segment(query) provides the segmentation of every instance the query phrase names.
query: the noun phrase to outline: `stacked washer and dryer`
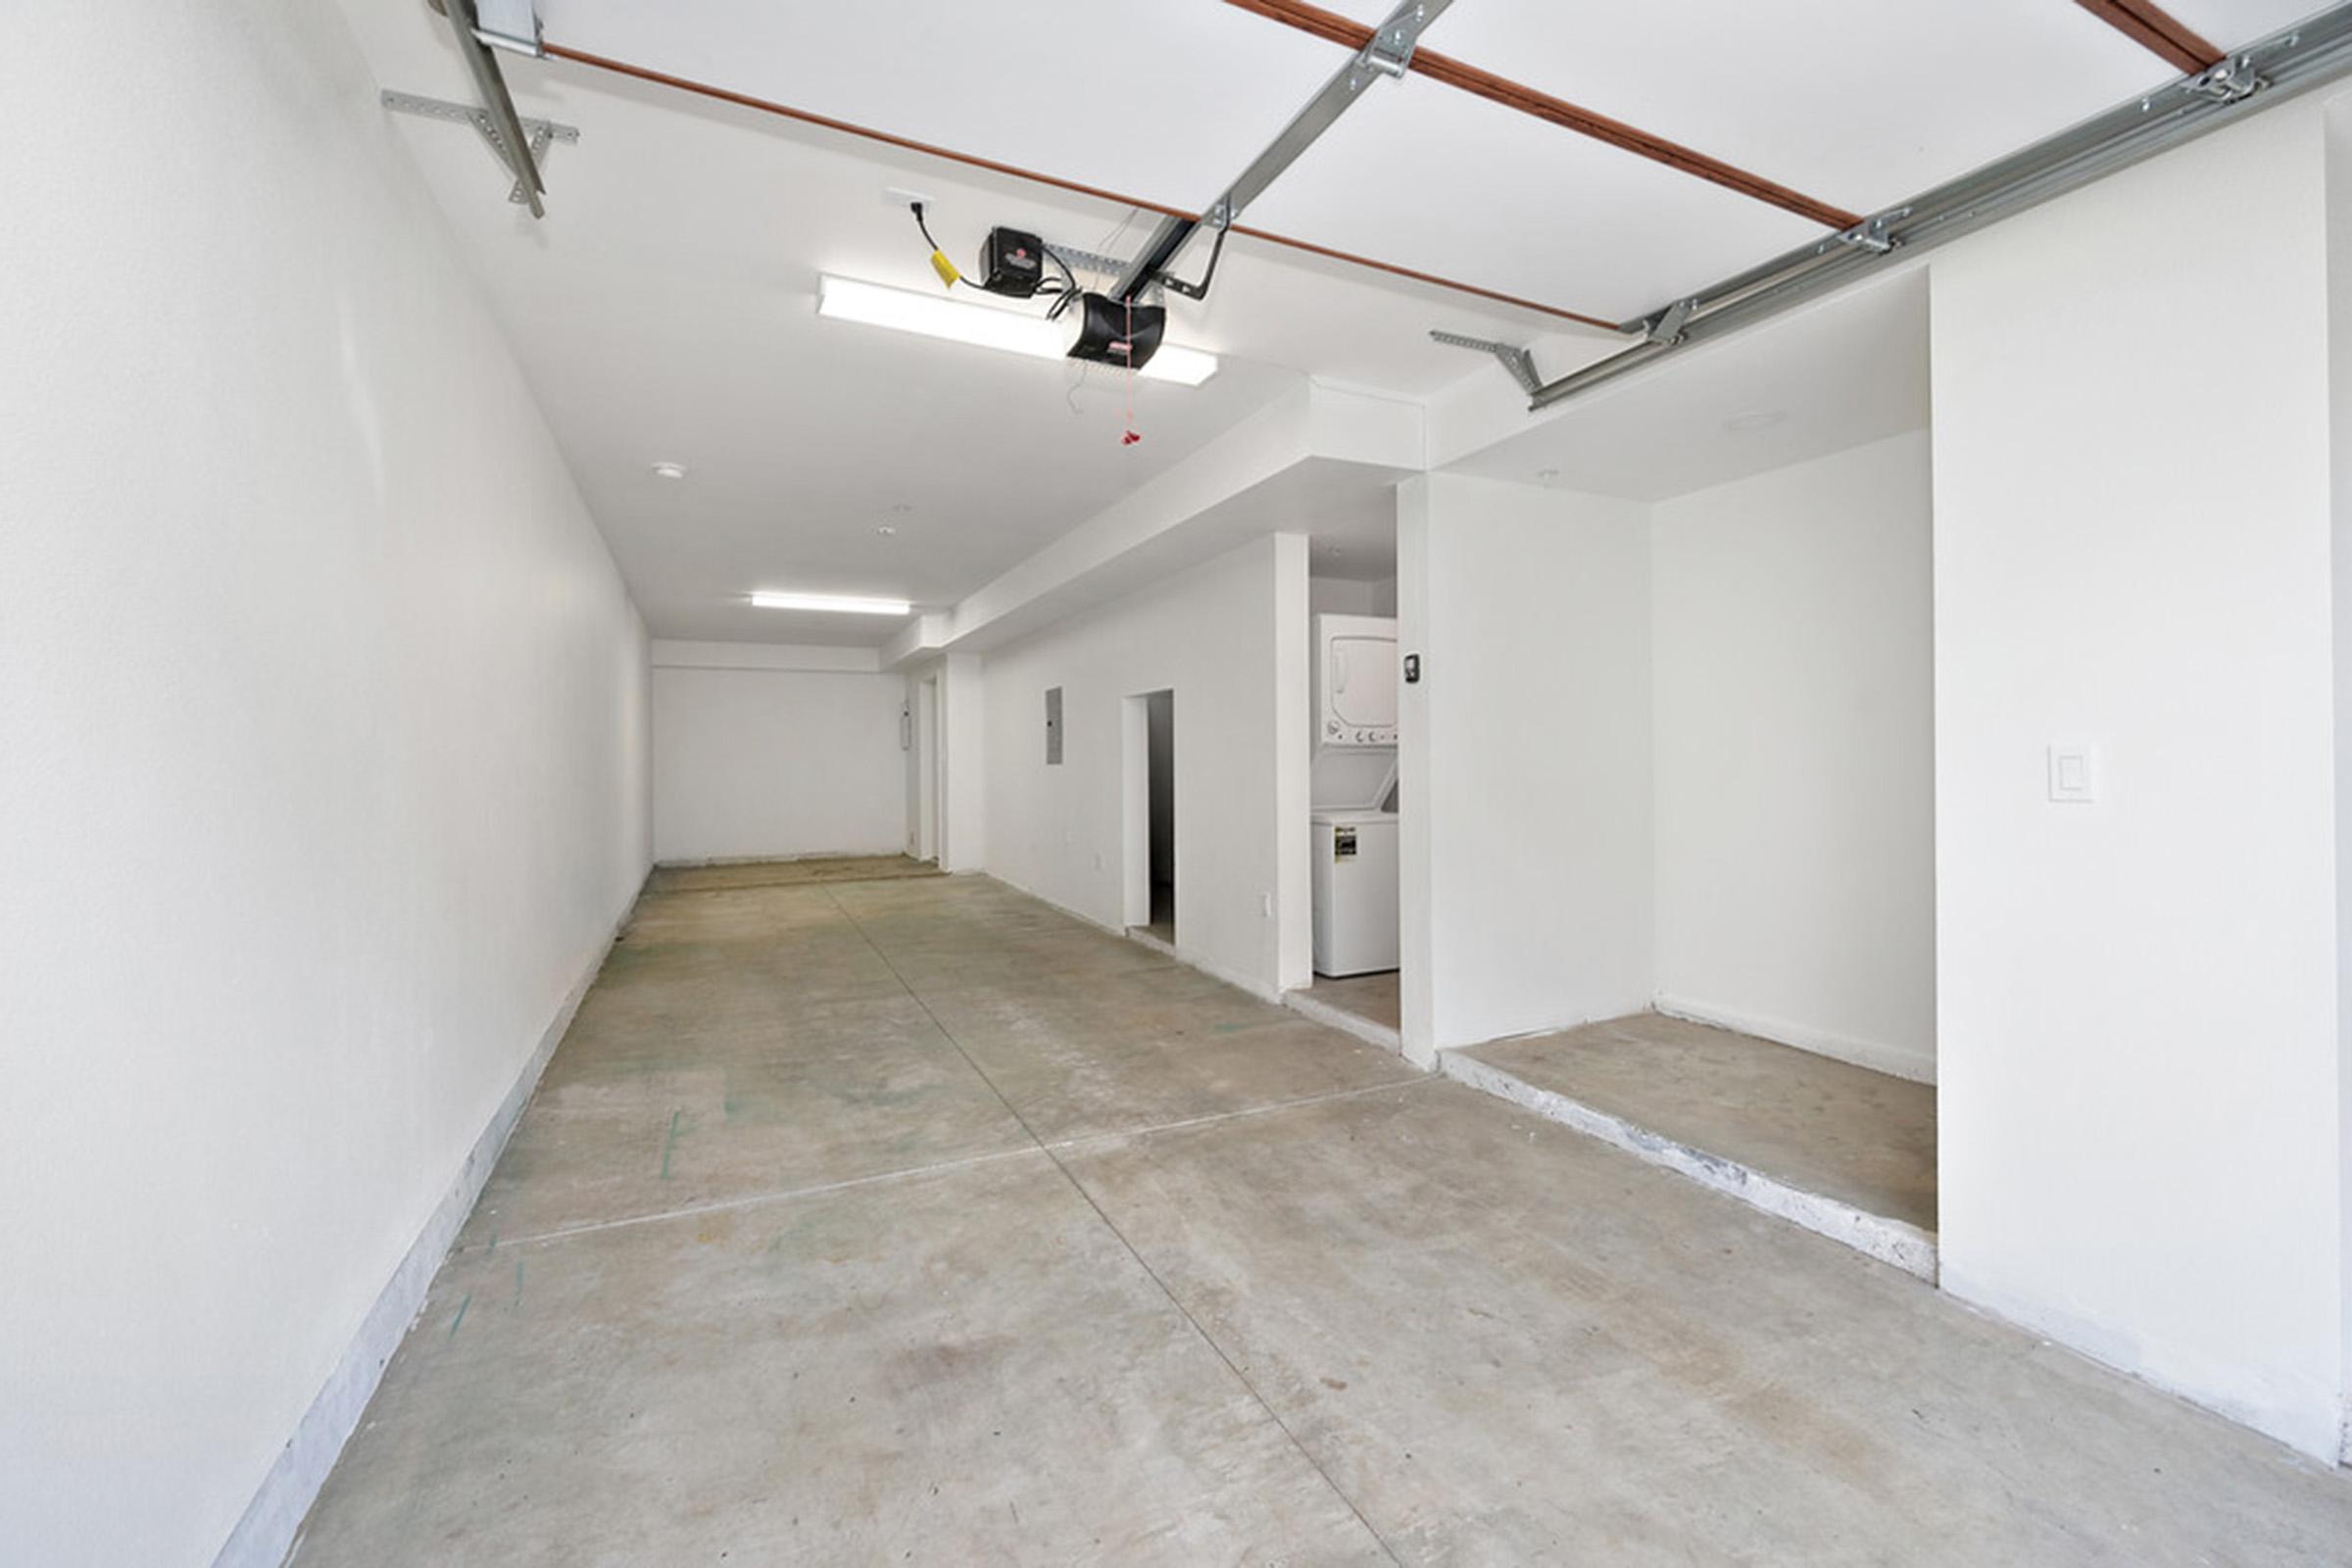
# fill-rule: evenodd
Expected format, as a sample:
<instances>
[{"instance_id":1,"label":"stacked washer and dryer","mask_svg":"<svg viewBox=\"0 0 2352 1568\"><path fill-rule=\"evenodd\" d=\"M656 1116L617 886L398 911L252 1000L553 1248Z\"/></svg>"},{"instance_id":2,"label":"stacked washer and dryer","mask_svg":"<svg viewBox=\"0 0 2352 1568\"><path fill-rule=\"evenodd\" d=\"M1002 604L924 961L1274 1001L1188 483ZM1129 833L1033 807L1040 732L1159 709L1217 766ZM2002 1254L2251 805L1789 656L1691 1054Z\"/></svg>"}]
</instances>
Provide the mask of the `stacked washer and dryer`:
<instances>
[{"instance_id":1,"label":"stacked washer and dryer","mask_svg":"<svg viewBox=\"0 0 2352 1568\"><path fill-rule=\"evenodd\" d=\"M1316 738L1313 760L1313 966L1316 973L1333 978L1396 969L1399 959L1397 764L1397 654L1395 618L1322 613L1314 618L1314 704Z\"/></svg>"}]
</instances>

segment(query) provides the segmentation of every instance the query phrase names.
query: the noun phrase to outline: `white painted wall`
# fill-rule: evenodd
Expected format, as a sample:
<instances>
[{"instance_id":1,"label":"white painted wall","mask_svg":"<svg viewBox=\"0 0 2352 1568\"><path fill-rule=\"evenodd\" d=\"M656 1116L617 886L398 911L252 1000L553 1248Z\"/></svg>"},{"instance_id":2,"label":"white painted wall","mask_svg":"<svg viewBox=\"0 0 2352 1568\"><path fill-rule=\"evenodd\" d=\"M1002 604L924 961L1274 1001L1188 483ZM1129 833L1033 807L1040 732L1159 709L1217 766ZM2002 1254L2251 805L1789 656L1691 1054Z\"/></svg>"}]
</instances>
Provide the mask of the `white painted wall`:
<instances>
[{"instance_id":1,"label":"white painted wall","mask_svg":"<svg viewBox=\"0 0 2352 1568\"><path fill-rule=\"evenodd\" d=\"M1424 681L1400 689L1400 740L1403 1041L1408 1054L1427 1063L1436 1050L1637 1011L1650 1003L1652 948L1649 566L1646 510L1637 504L1443 473L1409 479L1399 490L1399 648L1424 656Z\"/></svg>"},{"instance_id":2,"label":"white painted wall","mask_svg":"<svg viewBox=\"0 0 2352 1568\"><path fill-rule=\"evenodd\" d=\"M1174 691L1177 930L1180 951L1205 967L1264 995L1304 982L1311 962L1311 910L1306 904L1305 672L1307 576L1303 536L1272 534L1146 591L1039 632L987 656L985 716L989 868L1000 877L1100 924L1117 928L1124 917L1122 732L1124 699L1162 688ZM1063 688L1064 762L1051 767L1044 760L1044 693Z\"/></svg>"},{"instance_id":3,"label":"white painted wall","mask_svg":"<svg viewBox=\"0 0 2352 1568\"><path fill-rule=\"evenodd\" d=\"M1396 613L1396 586L1395 579L1361 580L1318 576L1309 578L1309 614L1331 613L1391 616Z\"/></svg>"},{"instance_id":4,"label":"white painted wall","mask_svg":"<svg viewBox=\"0 0 2352 1568\"><path fill-rule=\"evenodd\" d=\"M1934 1076L1934 832L1930 438L1921 430L1661 503L1651 511L1656 885L1655 984L1660 1006L1916 1078Z\"/></svg>"},{"instance_id":5,"label":"white painted wall","mask_svg":"<svg viewBox=\"0 0 2352 1568\"><path fill-rule=\"evenodd\" d=\"M876 650L657 642L652 647L654 849L661 862L900 852L907 844L910 754L902 747L902 711L910 695L906 677L881 671Z\"/></svg>"},{"instance_id":6,"label":"white painted wall","mask_svg":"<svg viewBox=\"0 0 2352 1568\"><path fill-rule=\"evenodd\" d=\"M2352 96L2338 96L2324 111L2327 192L2329 387L2331 600L2334 708L2337 1069L2339 1167L2338 1205L2342 1344L2339 1375L2345 1394L2345 1462L2352 1463Z\"/></svg>"},{"instance_id":7,"label":"white painted wall","mask_svg":"<svg viewBox=\"0 0 2352 1568\"><path fill-rule=\"evenodd\" d=\"M2331 667L2328 253L2318 109L2281 108L1959 243L1933 260L1941 1260L1945 1287L2325 1457L2337 1450L2344 1327ZM2096 742L2106 772L2095 806L2045 801L2044 747L2063 736ZM2205 364L2202 345L2230 344L2226 370Z\"/></svg>"},{"instance_id":8,"label":"white painted wall","mask_svg":"<svg viewBox=\"0 0 2352 1568\"><path fill-rule=\"evenodd\" d=\"M196 1568L213 1560L418 1237L467 1199L460 1170L625 911L647 868L645 647L638 619L514 363L389 127L336 7L252 0L146 8L134 46L102 7L33 0L0 68L0 510L7 541L0 601L0 1066L10 1116L1 1148L0 1555L12 1562Z\"/></svg>"}]
</instances>

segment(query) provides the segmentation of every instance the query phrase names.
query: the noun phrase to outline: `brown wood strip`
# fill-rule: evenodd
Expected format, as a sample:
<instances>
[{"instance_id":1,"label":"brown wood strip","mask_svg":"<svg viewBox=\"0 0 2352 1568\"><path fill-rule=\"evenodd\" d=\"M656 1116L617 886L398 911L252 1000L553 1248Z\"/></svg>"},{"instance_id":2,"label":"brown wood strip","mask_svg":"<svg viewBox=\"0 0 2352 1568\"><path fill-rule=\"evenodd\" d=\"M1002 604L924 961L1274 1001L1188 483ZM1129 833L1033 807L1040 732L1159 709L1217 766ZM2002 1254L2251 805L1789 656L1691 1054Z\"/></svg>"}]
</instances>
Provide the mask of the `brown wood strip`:
<instances>
[{"instance_id":1,"label":"brown wood strip","mask_svg":"<svg viewBox=\"0 0 2352 1568\"><path fill-rule=\"evenodd\" d=\"M1803 217L1828 227L1841 229L1860 223L1862 216L1814 198L1683 145L1422 46L1412 55L1412 72ZM1230 4L1351 49L1360 49L1373 36L1373 27L1300 0L1225 0Z\"/></svg>"},{"instance_id":2,"label":"brown wood strip","mask_svg":"<svg viewBox=\"0 0 2352 1568\"><path fill-rule=\"evenodd\" d=\"M2077 4L2162 58L2184 74L2200 72L2223 60L2225 53L2151 0L2076 0Z\"/></svg>"},{"instance_id":3,"label":"brown wood strip","mask_svg":"<svg viewBox=\"0 0 2352 1568\"><path fill-rule=\"evenodd\" d=\"M546 56L930 157L1016 178L1116 205L1196 220L1200 215L983 157L899 135L544 40ZM1616 323L1597 317L1511 295L1238 223L1233 233L1549 317L1613 330Z\"/></svg>"}]
</instances>

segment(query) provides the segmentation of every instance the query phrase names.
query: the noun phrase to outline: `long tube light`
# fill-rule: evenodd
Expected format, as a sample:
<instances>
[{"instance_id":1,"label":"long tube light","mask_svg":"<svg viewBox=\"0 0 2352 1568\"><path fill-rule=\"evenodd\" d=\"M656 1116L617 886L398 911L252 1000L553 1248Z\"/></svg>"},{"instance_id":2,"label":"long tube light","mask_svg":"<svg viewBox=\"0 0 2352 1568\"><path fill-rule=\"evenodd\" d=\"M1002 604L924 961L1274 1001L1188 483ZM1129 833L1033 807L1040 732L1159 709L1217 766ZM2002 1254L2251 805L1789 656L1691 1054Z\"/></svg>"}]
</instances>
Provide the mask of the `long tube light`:
<instances>
[{"instance_id":1,"label":"long tube light","mask_svg":"<svg viewBox=\"0 0 2352 1568\"><path fill-rule=\"evenodd\" d=\"M1048 360L1066 359L1069 332L1065 324L1034 315L965 303L943 297L825 274L820 281L818 315L831 318L874 325ZM1164 344L1136 373L1144 379L1197 386L1217 372L1218 357L1201 351Z\"/></svg>"},{"instance_id":2,"label":"long tube light","mask_svg":"<svg viewBox=\"0 0 2352 1568\"><path fill-rule=\"evenodd\" d=\"M909 601L799 592L759 591L752 594L751 601L756 608L781 610L903 616L911 612Z\"/></svg>"}]
</instances>

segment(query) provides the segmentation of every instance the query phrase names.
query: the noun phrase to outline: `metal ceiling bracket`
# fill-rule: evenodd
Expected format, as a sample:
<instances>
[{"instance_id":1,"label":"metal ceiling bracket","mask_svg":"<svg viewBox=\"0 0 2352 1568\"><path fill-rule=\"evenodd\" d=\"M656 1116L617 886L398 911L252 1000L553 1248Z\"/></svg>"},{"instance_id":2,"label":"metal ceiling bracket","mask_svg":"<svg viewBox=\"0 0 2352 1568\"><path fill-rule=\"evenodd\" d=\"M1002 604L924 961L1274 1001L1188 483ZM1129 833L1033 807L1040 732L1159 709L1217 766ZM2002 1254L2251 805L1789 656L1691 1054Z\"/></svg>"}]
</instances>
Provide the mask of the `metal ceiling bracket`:
<instances>
[{"instance_id":1,"label":"metal ceiling bracket","mask_svg":"<svg viewBox=\"0 0 2352 1568\"><path fill-rule=\"evenodd\" d=\"M2339 2L2235 51L2226 60L2109 109L2052 136L1954 177L1846 228L1727 278L1623 327L1645 340L1541 385L1530 398L1531 412L1542 411L1693 344L1725 336L1865 276L1897 249L1923 250L1976 230L2313 88L2352 75L2352 0Z\"/></svg>"},{"instance_id":2,"label":"metal ceiling bracket","mask_svg":"<svg viewBox=\"0 0 2352 1568\"><path fill-rule=\"evenodd\" d=\"M1838 233L1836 237L1839 243L1876 255L1885 255L1898 247L1902 241L1889 230L1893 223L1910 215L1910 207L1899 207L1872 216L1860 223Z\"/></svg>"},{"instance_id":3,"label":"metal ceiling bracket","mask_svg":"<svg viewBox=\"0 0 2352 1568\"><path fill-rule=\"evenodd\" d=\"M514 205L530 205L533 193L524 183L525 176L509 150L502 130L489 111L474 106L385 89L380 96L383 106L390 111L471 125L480 135L501 167L514 182L508 199ZM538 119L519 119L516 122L525 134L526 167L533 171L541 167L553 143L576 143L581 135L577 127Z\"/></svg>"},{"instance_id":4,"label":"metal ceiling bracket","mask_svg":"<svg viewBox=\"0 0 2352 1568\"><path fill-rule=\"evenodd\" d=\"M543 56L541 28L533 0L475 0L476 15L472 31L474 37L483 44L533 57Z\"/></svg>"},{"instance_id":5,"label":"metal ceiling bracket","mask_svg":"<svg viewBox=\"0 0 2352 1568\"><path fill-rule=\"evenodd\" d=\"M2221 61L2189 79L2188 85L2191 90L2219 104L2234 103L2263 89L2269 84L2255 68L2250 56L2242 54Z\"/></svg>"},{"instance_id":6,"label":"metal ceiling bracket","mask_svg":"<svg viewBox=\"0 0 2352 1568\"><path fill-rule=\"evenodd\" d=\"M1543 384L1529 349L1522 347L1432 328L1429 334L1432 340L1441 344L1486 353L1497 361L1528 395L1533 396Z\"/></svg>"},{"instance_id":7,"label":"metal ceiling bracket","mask_svg":"<svg viewBox=\"0 0 2352 1568\"><path fill-rule=\"evenodd\" d=\"M1434 14L1431 5L1414 0L1396 11L1376 29L1357 56L1354 69L1349 72L1348 91L1354 92L1378 74L1399 79L1408 70L1421 33Z\"/></svg>"},{"instance_id":8,"label":"metal ceiling bracket","mask_svg":"<svg viewBox=\"0 0 2352 1568\"><path fill-rule=\"evenodd\" d=\"M545 217L541 197L545 190L531 146L532 138L517 114L497 62L484 42L478 0L425 0L429 8L445 18L496 136L490 137L493 147L512 173L533 218ZM506 47L523 47L520 36L508 37L507 29L528 26L529 52L538 52L537 20L532 14L527 24L513 16L517 10L529 14L532 6L513 0L486 0L499 22L492 34Z\"/></svg>"},{"instance_id":9,"label":"metal ceiling bracket","mask_svg":"<svg viewBox=\"0 0 2352 1568\"><path fill-rule=\"evenodd\" d=\"M1640 323L1640 330L1647 341L1654 344L1670 345L1682 342L1685 324L1697 307L1696 298L1686 298L1675 302Z\"/></svg>"},{"instance_id":10,"label":"metal ceiling bracket","mask_svg":"<svg viewBox=\"0 0 2352 1568\"><path fill-rule=\"evenodd\" d=\"M1376 28L1370 41L1331 78L1210 205L1202 218L1163 217L1135 260L1124 270L1111 292L1115 298L1132 300L1168 270L1192 235L1204 226L1221 231L1231 223L1359 98L1360 89L1376 79L1404 74L1421 32L1449 7L1451 0L1402 0Z\"/></svg>"}]
</instances>

